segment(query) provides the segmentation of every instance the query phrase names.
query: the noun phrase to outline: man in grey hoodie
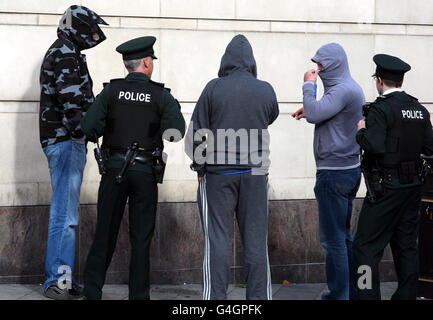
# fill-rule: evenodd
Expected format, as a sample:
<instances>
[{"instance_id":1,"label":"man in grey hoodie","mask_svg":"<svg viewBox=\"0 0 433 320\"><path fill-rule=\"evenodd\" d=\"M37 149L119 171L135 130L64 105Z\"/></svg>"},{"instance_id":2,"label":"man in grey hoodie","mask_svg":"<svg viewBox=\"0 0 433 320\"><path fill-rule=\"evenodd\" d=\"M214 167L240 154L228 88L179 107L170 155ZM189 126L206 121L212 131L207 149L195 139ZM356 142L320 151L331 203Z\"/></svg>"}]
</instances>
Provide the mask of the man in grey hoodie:
<instances>
[{"instance_id":1,"label":"man in grey hoodie","mask_svg":"<svg viewBox=\"0 0 433 320\"><path fill-rule=\"evenodd\" d=\"M359 156L360 150L355 138L357 130L357 123L362 117L362 107L365 103L363 91L351 76L345 51L338 43L330 43L321 47L312 59L318 66L318 70L309 70L304 74L303 97L303 107L292 115L297 119L305 118L310 123L315 124L314 143L314 153L317 167L315 193L319 210L319 228L320 240L326 254L326 275L329 292L323 294L322 299L329 300L344 300L356 298L356 285L355 281L356 273L353 260L352 245L353 240L350 229L350 224L352 212L352 204L358 190L361 178ZM324 87L324 95L320 100L316 100L316 84L317 76L321 77Z\"/></svg>"},{"instance_id":2,"label":"man in grey hoodie","mask_svg":"<svg viewBox=\"0 0 433 320\"><path fill-rule=\"evenodd\" d=\"M267 247L268 209L268 184L267 169L269 165L269 135L266 128L277 118L279 111L276 96L272 87L269 83L257 79L256 64L251 46L244 35L237 35L230 42L222 58L217 78L210 81L204 89L195 107L186 139L186 152L193 161L192 169L198 173L199 186L198 193L198 202L205 239L205 250L203 266L203 299L225 299L230 277L230 248L233 223L233 215L235 211L243 242L244 256L244 273L247 284L246 299L272 299L270 272Z\"/></svg>"}]
</instances>

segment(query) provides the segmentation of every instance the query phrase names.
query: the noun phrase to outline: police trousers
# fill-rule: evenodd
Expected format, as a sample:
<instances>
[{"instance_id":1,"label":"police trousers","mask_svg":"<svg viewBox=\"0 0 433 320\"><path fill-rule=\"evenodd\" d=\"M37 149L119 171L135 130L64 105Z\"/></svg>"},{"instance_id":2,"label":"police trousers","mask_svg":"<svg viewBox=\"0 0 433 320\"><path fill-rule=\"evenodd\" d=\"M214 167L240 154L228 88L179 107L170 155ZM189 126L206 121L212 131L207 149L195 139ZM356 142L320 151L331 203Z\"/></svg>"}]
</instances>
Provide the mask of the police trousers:
<instances>
[{"instance_id":1,"label":"police trousers","mask_svg":"<svg viewBox=\"0 0 433 320\"><path fill-rule=\"evenodd\" d=\"M106 273L111 261L115 248L121 222L127 200L129 199L129 235L131 247L131 253L129 273L129 299L134 300L138 299L143 300L150 299L149 268L150 270L149 253L155 225L158 194L157 184L152 176L145 172L129 170L124 181L119 185L114 179L120 169L108 169L107 174L102 176L99 189L97 208L98 212L96 228L93 241L88 255L84 272L84 295L88 300L101 299L103 285L105 281Z\"/></svg>"},{"instance_id":2,"label":"police trousers","mask_svg":"<svg viewBox=\"0 0 433 320\"><path fill-rule=\"evenodd\" d=\"M358 226L353 245L355 264L359 272L358 277L358 299L381 300L380 285L379 264L385 248L389 243L391 248L396 272L398 279L398 287L392 297L393 300L405 300L416 299L418 274L418 250L417 239L419 227L419 212L421 201L421 186L398 189L386 189L386 193L373 204L366 198L363 203L358 222ZM371 270L371 279L366 278L369 272L361 270Z\"/></svg>"}]
</instances>

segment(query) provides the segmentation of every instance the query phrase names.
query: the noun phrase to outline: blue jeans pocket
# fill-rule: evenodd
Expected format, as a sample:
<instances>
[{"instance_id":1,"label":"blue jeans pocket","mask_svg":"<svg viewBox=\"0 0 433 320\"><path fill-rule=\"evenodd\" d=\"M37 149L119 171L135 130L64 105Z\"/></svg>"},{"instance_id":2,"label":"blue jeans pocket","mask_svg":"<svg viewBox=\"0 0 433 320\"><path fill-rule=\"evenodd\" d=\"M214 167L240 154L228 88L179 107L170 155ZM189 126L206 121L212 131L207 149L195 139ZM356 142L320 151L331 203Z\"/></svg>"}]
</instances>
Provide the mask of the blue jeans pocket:
<instances>
[{"instance_id":1,"label":"blue jeans pocket","mask_svg":"<svg viewBox=\"0 0 433 320\"><path fill-rule=\"evenodd\" d=\"M334 174L332 181L332 188L336 193L345 197L351 197L355 196L360 184L360 171L357 167L357 169L346 170L344 171L340 171Z\"/></svg>"},{"instance_id":2,"label":"blue jeans pocket","mask_svg":"<svg viewBox=\"0 0 433 320\"><path fill-rule=\"evenodd\" d=\"M60 143L55 143L57 144L50 145L43 148L43 150L47 158L50 170L51 170L55 169L58 165L60 161L61 150Z\"/></svg>"}]
</instances>

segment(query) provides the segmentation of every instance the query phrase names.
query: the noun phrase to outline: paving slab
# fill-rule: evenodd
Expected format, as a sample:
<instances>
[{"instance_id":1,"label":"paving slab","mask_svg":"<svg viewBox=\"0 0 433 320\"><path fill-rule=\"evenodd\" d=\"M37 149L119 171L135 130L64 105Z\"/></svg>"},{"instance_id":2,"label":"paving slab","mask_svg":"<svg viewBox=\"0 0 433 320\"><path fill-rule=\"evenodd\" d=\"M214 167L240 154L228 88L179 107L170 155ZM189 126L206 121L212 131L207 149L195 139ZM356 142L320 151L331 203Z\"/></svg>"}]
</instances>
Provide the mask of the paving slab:
<instances>
[{"instance_id":1,"label":"paving slab","mask_svg":"<svg viewBox=\"0 0 433 320\"><path fill-rule=\"evenodd\" d=\"M102 295L102 299L105 300L124 300L128 298L128 294L129 294L127 285L107 285L103 287Z\"/></svg>"},{"instance_id":2,"label":"paving slab","mask_svg":"<svg viewBox=\"0 0 433 320\"><path fill-rule=\"evenodd\" d=\"M276 300L316 300L320 299L322 293L326 287L326 284L290 284L288 285L282 285L280 289L274 294L273 299Z\"/></svg>"},{"instance_id":3,"label":"paving slab","mask_svg":"<svg viewBox=\"0 0 433 320\"><path fill-rule=\"evenodd\" d=\"M202 286L198 284L185 284L183 285L152 285L150 295L153 300L202 300Z\"/></svg>"},{"instance_id":4,"label":"paving slab","mask_svg":"<svg viewBox=\"0 0 433 320\"><path fill-rule=\"evenodd\" d=\"M294 283L292 284L272 284L273 300L320 300L322 293L328 290L325 283L307 284L300 284ZM202 300L202 284L185 284L183 285L152 285L150 293L152 300ZM48 300L43 294L43 288L42 284L0 284L0 300ZM104 285L102 299L105 300L123 300L128 299L128 285ZM227 293L227 300L245 300L246 286L242 284L230 284ZM386 282L381 284L382 300L389 300L397 287L397 282Z\"/></svg>"},{"instance_id":5,"label":"paving slab","mask_svg":"<svg viewBox=\"0 0 433 320\"><path fill-rule=\"evenodd\" d=\"M25 296L32 296L36 300L42 300L49 299L42 295L43 289L42 285L20 284L2 284L0 287L0 300L19 300L24 299Z\"/></svg>"}]
</instances>

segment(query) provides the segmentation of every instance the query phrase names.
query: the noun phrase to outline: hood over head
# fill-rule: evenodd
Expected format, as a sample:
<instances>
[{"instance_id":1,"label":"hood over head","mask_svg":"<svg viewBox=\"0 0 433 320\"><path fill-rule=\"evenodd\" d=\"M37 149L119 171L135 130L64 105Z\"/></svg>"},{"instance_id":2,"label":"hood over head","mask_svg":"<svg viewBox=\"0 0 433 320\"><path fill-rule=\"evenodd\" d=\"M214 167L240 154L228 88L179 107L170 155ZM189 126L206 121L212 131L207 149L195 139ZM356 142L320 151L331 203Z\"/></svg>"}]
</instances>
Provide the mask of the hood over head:
<instances>
[{"instance_id":1,"label":"hood over head","mask_svg":"<svg viewBox=\"0 0 433 320\"><path fill-rule=\"evenodd\" d=\"M234 37L228 45L223 56L221 60L220 68L218 74L219 77L224 77L237 70L244 70L249 72L255 77L257 77L257 69L255 59L254 59L252 47L247 39L244 35L239 34Z\"/></svg>"},{"instance_id":2,"label":"hood over head","mask_svg":"<svg viewBox=\"0 0 433 320\"><path fill-rule=\"evenodd\" d=\"M108 25L99 15L86 7L78 5L71 5L65 12L60 20L57 32L58 36L61 37L66 38L75 44L82 50L94 47L106 39L106 37L102 31L98 24Z\"/></svg>"},{"instance_id":3,"label":"hood over head","mask_svg":"<svg viewBox=\"0 0 433 320\"><path fill-rule=\"evenodd\" d=\"M315 55L311 60L314 62L320 62L323 66L323 70L319 71L319 76L322 80L325 87L332 86L345 81L346 79L351 77L346 53L342 46L337 43L329 43L319 48Z\"/></svg>"}]
</instances>

